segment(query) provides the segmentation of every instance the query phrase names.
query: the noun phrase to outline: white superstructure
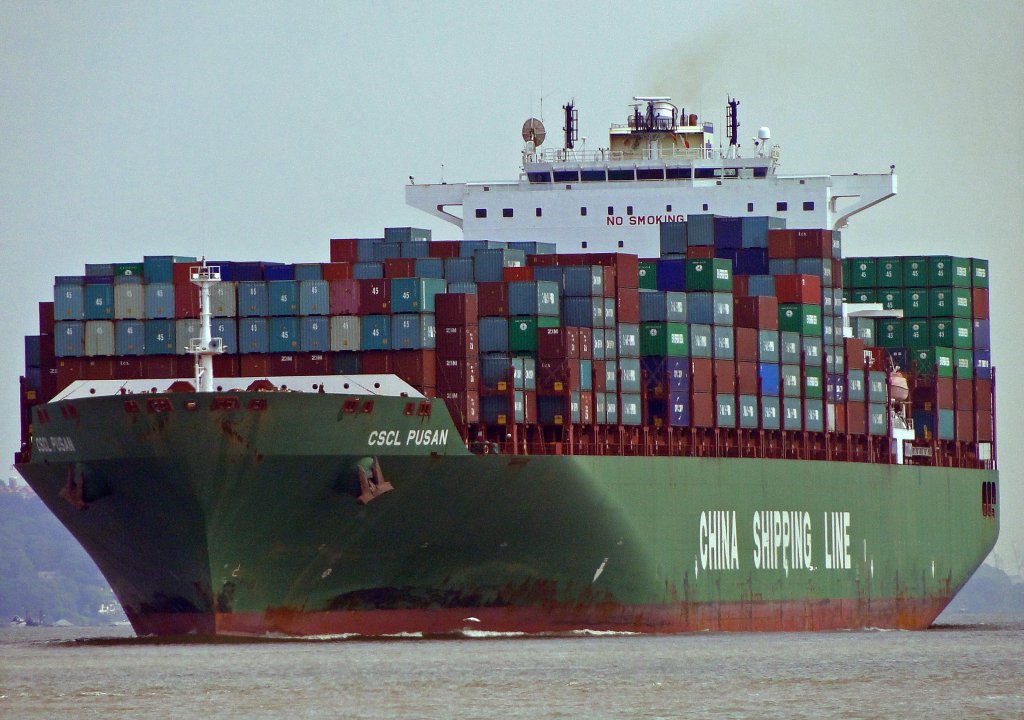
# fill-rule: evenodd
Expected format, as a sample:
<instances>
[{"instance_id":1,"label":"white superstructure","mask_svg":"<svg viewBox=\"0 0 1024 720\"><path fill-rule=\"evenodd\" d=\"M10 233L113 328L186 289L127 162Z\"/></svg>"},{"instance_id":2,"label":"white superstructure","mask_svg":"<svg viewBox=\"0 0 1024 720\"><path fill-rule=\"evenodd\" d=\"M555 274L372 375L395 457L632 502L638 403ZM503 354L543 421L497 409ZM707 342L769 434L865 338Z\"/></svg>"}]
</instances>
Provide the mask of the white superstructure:
<instances>
[{"instance_id":1,"label":"white superstructure","mask_svg":"<svg viewBox=\"0 0 1024 720\"><path fill-rule=\"evenodd\" d=\"M684 219L690 214L784 217L788 228L843 228L850 216L897 194L895 173L872 174L785 176L778 174L779 148L771 143L767 127L757 130L755 157L739 158L735 99L729 101L729 145L725 148L715 148L713 125L677 109L667 98L638 97L626 124L611 126L608 147L590 151L575 148L576 111L571 104L565 106L565 141L562 148L541 150L545 132L539 121L530 118L523 128L522 174L517 182L432 184L411 184L406 187L406 203L457 225L466 240L556 242L560 252L625 252L647 257L659 255L659 224Z\"/></svg>"}]
</instances>

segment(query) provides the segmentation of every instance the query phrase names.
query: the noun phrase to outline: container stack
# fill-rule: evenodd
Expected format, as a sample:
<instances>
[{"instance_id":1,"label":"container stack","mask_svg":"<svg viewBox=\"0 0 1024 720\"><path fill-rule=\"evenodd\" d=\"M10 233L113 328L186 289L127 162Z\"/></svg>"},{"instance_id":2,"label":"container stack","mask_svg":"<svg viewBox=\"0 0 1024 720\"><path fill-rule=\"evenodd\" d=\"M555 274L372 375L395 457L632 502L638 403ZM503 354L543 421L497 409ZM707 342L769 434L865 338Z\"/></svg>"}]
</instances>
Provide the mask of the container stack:
<instances>
[{"instance_id":1,"label":"container stack","mask_svg":"<svg viewBox=\"0 0 1024 720\"><path fill-rule=\"evenodd\" d=\"M990 443L993 439L993 416L988 264L985 260L945 256L911 257L852 258L845 260L851 280L847 295L851 303L880 303L885 310L902 311L902 318L858 319L853 328L869 347L867 351L877 367L894 366L916 380L913 398L915 430L918 438Z\"/></svg>"},{"instance_id":2,"label":"container stack","mask_svg":"<svg viewBox=\"0 0 1024 720\"><path fill-rule=\"evenodd\" d=\"M640 259L627 254L556 254L553 243L431 240L429 230L389 227L381 238L331 240L329 263L216 262L223 280L212 288L214 331L228 351L214 360L216 376L261 377L363 373L397 375L428 397L441 397L469 440L482 436L493 442L521 425L538 429L546 442L584 436L600 443L598 428L759 432L836 433L855 438L881 437L889 433L890 370L905 369L913 379L914 420L920 436L969 442L992 440L992 417L987 272L985 261L954 258L857 258L842 262L839 232L787 228L776 218L692 215L685 221L661 225L661 257ZM45 400L76 379L192 377L189 341L199 335L199 295L188 274L196 259L161 255L136 263L86 266L84 276L56 277L54 303L41 305L41 335L26 339L26 384ZM842 323L844 296L849 302L881 302L886 309L903 309L904 319L856 319L849 338Z\"/></svg>"}]
</instances>

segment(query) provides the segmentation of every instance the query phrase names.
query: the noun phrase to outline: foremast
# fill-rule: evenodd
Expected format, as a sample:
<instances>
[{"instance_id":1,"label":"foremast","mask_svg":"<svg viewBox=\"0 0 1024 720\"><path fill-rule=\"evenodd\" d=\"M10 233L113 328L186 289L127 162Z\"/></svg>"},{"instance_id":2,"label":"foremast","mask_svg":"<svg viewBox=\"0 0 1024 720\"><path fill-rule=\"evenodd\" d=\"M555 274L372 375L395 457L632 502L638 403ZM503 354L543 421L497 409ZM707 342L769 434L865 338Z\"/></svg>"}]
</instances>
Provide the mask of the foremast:
<instances>
[{"instance_id":1,"label":"foremast","mask_svg":"<svg viewBox=\"0 0 1024 720\"><path fill-rule=\"evenodd\" d=\"M195 356L195 385L198 392L214 392L214 380L213 357L224 353L225 349L222 338L212 336L212 315L210 299L211 286L221 281L220 267L207 265L204 257L201 265L190 267L190 281L200 289L200 337L190 339L187 351Z\"/></svg>"}]
</instances>

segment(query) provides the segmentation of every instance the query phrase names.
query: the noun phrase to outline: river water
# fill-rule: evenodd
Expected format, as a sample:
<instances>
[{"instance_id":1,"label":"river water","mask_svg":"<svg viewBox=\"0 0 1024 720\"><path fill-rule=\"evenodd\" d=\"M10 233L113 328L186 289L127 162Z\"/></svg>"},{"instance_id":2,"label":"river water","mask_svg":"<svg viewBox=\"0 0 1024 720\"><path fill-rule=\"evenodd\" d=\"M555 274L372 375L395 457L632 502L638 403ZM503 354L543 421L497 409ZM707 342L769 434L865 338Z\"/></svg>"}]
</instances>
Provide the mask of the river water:
<instances>
[{"instance_id":1,"label":"river water","mask_svg":"<svg viewBox=\"0 0 1024 720\"><path fill-rule=\"evenodd\" d=\"M920 632L889 631L753 634L735 633L652 636L595 635L535 638L473 636L460 639L344 639L233 641L172 643L134 637L130 628L0 628L0 718L393 718L816 718L1024 718L1024 617L945 615L933 629Z\"/></svg>"}]
</instances>

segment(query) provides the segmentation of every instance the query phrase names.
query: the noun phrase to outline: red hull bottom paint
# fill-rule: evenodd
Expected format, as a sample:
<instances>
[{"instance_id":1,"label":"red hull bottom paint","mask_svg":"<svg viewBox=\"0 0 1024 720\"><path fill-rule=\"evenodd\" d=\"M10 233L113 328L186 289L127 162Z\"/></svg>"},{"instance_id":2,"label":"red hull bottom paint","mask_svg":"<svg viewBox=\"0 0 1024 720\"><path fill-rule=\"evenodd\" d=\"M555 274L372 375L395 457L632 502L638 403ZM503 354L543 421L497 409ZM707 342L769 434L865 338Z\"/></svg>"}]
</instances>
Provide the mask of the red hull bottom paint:
<instances>
[{"instance_id":1,"label":"red hull bottom paint","mask_svg":"<svg viewBox=\"0 0 1024 720\"><path fill-rule=\"evenodd\" d=\"M604 606L585 609L538 607L413 609L310 612L280 609L259 613L219 613L215 615L178 613L136 615L130 619L138 635L313 636L338 635L383 636L418 634L429 636L458 634L467 631L537 634L565 634L585 630L664 634L709 631L749 632L784 631L791 632L873 628L926 629L950 601L945 596L927 599L831 600L799 601L756 604L741 602L671 607L665 606Z\"/></svg>"}]
</instances>

